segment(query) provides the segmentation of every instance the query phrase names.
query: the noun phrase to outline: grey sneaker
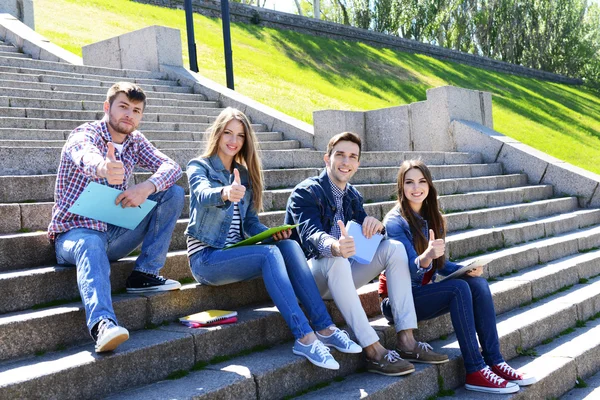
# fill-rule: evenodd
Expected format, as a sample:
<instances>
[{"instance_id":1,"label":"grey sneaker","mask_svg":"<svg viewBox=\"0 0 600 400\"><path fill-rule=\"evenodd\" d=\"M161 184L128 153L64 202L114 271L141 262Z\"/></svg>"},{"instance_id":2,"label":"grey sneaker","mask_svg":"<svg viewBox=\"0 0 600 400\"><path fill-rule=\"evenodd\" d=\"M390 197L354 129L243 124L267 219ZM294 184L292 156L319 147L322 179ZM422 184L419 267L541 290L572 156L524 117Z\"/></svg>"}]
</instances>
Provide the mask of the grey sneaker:
<instances>
[{"instance_id":1,"label":"grey sneaker","mask_svg":"<svg viewBox=\"0 0 600 400\"><path fill-rule=\"evenodd\" d=\"M360 346L350 339L347 332L336 327L333 326L328 328L332 333L328 336L323 336L317 332L316 334L319 339L325 346L332 347L339 351L343 353L361 353L362 349Z\"/></svg>"},{"instance_id":2,"label":"grey sneaker","mask_svg":"<svg viewBox=\"0 0 600 400\"><path fill-rule=\"evenodd\" d=\"M296 340L293 347L293 354L300 355L306 357L311 363L317 366L328 369L336 370L340 367L336 360L331 356L329 348L324 345L321 341L317 339L311 344L305 345Z\"/></svg>"},{"instance_id":3,"label":"grey sneaker","mask_svg":"<svg viewBox=\"0 0 600 400\"><path fill-rule=\"evenodd\" d=\"M402 358L408 361L413 362L433 364L440 364L445 363L449 361L448 355L434 352L432 347L428 343L422 342L417 342L413 350L411 351L404 351L398 348L396 350Z\"/></svg>"},{"instance_id":4,"label":"grey sneaker","mask_svg":"<svg viewBox=\"0 0 600 400\"><path fill-rule=\"evenodd\" d=\"M111 351L116 349L121 344L129 338L129 334L128 330L115 324L111 319L102 319L92 330L92 336L96 342L95 349L96 353Z\"/></svg>"},{"instance_id":5,"label":"grey sneaker","mask_svg":"<svg viewBox=\"0 0 600 400\"><path fill-rule=\"evenodd\" d=\"M372 360L368 358L366 359L367 365L367 371L388 376L399 376L411 373L415 371L415 367L409 362L402 359L396 351L390 350L379 360Z\"/></svg>"}]
</instances>

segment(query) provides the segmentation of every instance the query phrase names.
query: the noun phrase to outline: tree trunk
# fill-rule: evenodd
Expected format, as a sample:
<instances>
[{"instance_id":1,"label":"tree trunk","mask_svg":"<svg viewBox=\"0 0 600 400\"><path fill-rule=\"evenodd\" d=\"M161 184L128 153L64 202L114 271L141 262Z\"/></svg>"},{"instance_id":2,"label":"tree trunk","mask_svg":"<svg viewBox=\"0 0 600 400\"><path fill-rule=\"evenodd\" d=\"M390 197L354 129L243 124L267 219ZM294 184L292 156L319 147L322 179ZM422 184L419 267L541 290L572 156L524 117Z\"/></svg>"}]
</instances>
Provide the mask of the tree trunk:
<instances>
[{"instance_id":1,"label":"tree trunk","mask_svg":"<svg viewBox=\"0 0 600 400\"><path fill-rule=\"evenodd\" d=\"M302 10L300 3L300 1L298 0L294 0L298 11L298 13L301 17L303 15Z\"/></svg>"},{"instance_id":2,"label":"tree trunk","mask_svg":"<svg viewBox=\"0 0 600 400\"><path fill-rule=\"evenodd\" d=\"M313 9L314 18L316 19L320 19L320 0L314 0Z\"/></svg>"}]
</instances>

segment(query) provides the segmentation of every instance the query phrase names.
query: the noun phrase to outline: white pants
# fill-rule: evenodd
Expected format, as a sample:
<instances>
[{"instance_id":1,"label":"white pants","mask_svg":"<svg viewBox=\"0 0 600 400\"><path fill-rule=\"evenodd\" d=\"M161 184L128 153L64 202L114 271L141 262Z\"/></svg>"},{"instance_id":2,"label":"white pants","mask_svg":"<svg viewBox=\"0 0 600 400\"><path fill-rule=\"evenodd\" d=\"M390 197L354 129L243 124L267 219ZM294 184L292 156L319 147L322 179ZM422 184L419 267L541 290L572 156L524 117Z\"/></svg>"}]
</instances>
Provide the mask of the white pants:
<instances>
[{"instance_id":1,"label":"white pants","mask_svg":"<svg viewBox=\"0 0 600 400\"><path fill-rule=\"evenodd\" d=\"M359 299L356 289L368 283L385 269L386 273L388 293L395 323L396 332L404 330L417 328L417 320L414 307L410 275L406 252L401 242L393 240L382 240L373 259L370 264L362 264L340 257L313 259L309 260L309 265L321 295L325 299L333 299L345 320L355 334L362 347L366 347L379 341L379 337L370 324Z\"/></svg>"}]
</instances>

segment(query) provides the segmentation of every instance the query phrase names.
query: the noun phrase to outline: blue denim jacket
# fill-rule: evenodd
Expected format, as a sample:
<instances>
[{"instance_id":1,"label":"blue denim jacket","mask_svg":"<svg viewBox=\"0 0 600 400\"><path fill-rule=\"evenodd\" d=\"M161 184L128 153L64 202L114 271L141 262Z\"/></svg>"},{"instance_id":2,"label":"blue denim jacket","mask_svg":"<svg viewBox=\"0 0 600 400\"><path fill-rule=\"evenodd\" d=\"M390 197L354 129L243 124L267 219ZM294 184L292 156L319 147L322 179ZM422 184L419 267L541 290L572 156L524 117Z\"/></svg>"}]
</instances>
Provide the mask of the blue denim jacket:
<instances>
[{"instance_id":1,"label":"blue denim jacket","mask_svg":"<svg viewBox=\"0 0 600 400\"><path fill-rule=\"evenodd\" d=\"M423 275L431 269L431 265L427 268L421 268L415 261L419 255L415 248L413 236L408 223L400 213L397 206L388 213L383 221L388 237L402 242L406 250L409 262L409 267L411 275L412 287L418 287L422 285ZM434 272L432 279L433 282L438 272L445 277L463 266L446 260L443 268ZM429 230L427 221L417 215L421 222L421 230L427 239L429 238Z\"/></svg>"},{"instance_id":2,"label":"blue denim jacket","mask_svg":"<svg viewBox=\"0 0 600 400\"><path fill-rule=\"evenodd\" d=\"M186 172L190 187L190 218L185 234L195 238L215 248L223 248L233 219L234 203L222 200L221 195L222 188L231 184L233 176L224 166L217 154L207 158L196 157L188 163ZM244 197L239 203L243 238L255 235L267 229L259 220L252 202L252 190L248 175L247 169L243 166L234 162L234 168L239 169L241 184L247 188Z\"/></svg>"},{"instance_id":3,"label":"blue denim jacket","mask_svg":"<svg viewBox=\"0 0 600 400\"><path fill-rule=\"evenodd\" d=\"M328 235L335 221L336 206L331 187L331 183L325 169L319 176L306 179L295 187L287 203L285 219L285 224L303 224L293 230L291 238L297 241L301 246L307 258L319 258L318 245L323 235ZM347 183L347 189L343 199L344 223L353 220L361 224L367 215L363 207L363 199L359 192L351 185Z\"/></svg>"}]
</instances>

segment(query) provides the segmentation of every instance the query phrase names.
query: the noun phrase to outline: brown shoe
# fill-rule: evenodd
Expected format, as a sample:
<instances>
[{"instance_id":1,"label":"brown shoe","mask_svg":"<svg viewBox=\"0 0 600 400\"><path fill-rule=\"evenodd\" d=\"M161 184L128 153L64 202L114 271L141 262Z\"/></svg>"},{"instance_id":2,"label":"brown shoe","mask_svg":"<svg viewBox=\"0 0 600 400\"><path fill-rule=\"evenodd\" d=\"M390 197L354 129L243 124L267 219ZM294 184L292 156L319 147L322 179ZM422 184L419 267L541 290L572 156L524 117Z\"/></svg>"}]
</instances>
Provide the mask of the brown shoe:
<instances>
[{"instance_id":1,"label":"brown shoe","mask_svg":"<svg viewBox=\"0 0 600 400\"><path fill-rule=\"evenodd\" d=\"M396 351L391 350L379 360L366 359L367 365L367 371L388 376L399 376L411 373L415 371L415 367L409 362L401 358Z\"/></svg>"},{"instance_id":2,"label":"brown shoe","mask_svg":"<svg viewBox=\"0 0 600 400\"><path fill-rule=\"evenodd\" d=\"M411 362L425 363L432 364L440 364L445 363L449 361L448 355L434 352L432 347L428 343L422 342L417 342L414 349L411 351L404 351L398 348L396 350L401 357Z\"/></svg>"}]
</instances>

